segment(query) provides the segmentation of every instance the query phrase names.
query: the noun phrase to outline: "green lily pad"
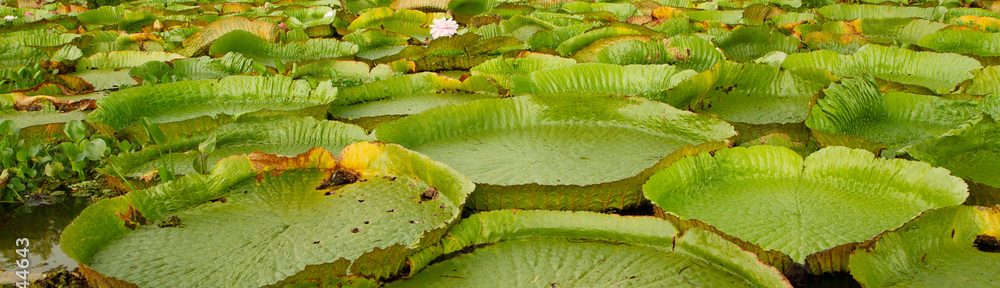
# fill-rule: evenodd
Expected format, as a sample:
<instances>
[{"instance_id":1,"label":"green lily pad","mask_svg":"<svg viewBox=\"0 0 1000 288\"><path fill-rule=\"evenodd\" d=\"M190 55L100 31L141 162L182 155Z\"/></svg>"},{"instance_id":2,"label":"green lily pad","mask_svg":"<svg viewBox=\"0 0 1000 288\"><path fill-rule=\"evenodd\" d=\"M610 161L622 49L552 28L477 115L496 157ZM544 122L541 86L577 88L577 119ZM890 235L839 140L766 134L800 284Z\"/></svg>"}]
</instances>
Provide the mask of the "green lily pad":
<instances>
[{"instance_id":1,"label":"green lily pad","mask_svg":"<svg viewBox=\"0 0 1000 288\"><path fill-rule=\"evenodd\" d=\"M306 81L279 76L271 77L239 76L231 76L218 80L196 80L144 86L114 92L98 101L98 108L88 116L88 120L105 125L114 130L118 130L138 124L144 116L156 124L183 121L205 116L214 117L221 115L237 116L261 110L280 111L293 111L306 109L312 107L324 107L336 97L336 88L325 82L313 87Z\"/></svg>"},{"instance_id":2,"label":"green lily pad","mask_svg":"<svg viewBox=\"0 0 1000 288\"><path fill-rule=\"evenodd\" d=\"M360 85L342 88L337 98L331 105L329 112L336 119L357 124L367 129L371 129L384 122L424 111L433 107L463 103L479 99L490 98L496 98L497 94L479 93L463 88L463 83L453 79L433 73L427 72L398 76Z\"/></svg>"},{"instance_id":3,"label":"green lily pad","mask_svg":"<svg viewBox=\"0 0 1000 288\"><path fill-rule=\"evenodd\" d=\"M338 162L328 151L318 148L292 158L259 153L226 158L218 163L212 173L191 175L152 188L105 200L87 208L62 232L62 249L88 271L91 284L127 282L142 287L256 287L281 283L314 283L319 279L349 277L377 280L397 273L410 253L434 242L449 224L459 218L462 205L473 184L450 168L398 146L360 141L344 149Z\"/></svg>"},{"instance_id":4,"label":"green lily pad","mask_svg":"<svg viewBox=\"0 0 1000 288\"><path fill-rule=\"evenodd\" d=\"M930 211L900 229L882 235L873 247L856 251L850 258L850 268L855 279L866 287L991 287L1000 280L1000 241L1000 206L984 207L957 206Z\"/></svg>"},{"instance_id":5,"label":"green lily pad","mask_svg":"<svg viewBox=\"0 0 1000 288\"><path fill-rule=\"evenodd\" d=\"M476 214L458 224L436 244L411 257L411 278L389 283L386 287L686 287L792 287L777 270L762 263L751 254L709 232L696 228L688 230L682 235L669 222L650 217L626 217L588 212L542 211L514 211L504 210ZM420 269L433 258L441 261Z\"/></svg>"},{"instance_id":6,"label":"green lily pad","mask_svg":"<svg viewBox=\"0 0 1000 288\"><path fill-rule=\"evenodd\" d=\"M262 152L286 156L298 155L314 147L321 147L329 151L338 151L352 142L372 140L361 127L334 121L316 120L309 118L289 117L284 119L266 120L251 119L223 125L213 129L191 135L179 135L171 137L164 143L145 147L139 151L110 157L102 171L106 174L116 177L138 178L155 171L162 166L168 167L177 175L184 175L196 172L192 164L199 155L199 144L211 138L216 139L216 149L208 154L209 169L219 160L233 155L254 152Z\"/></svg>"},{"instance_id":7,"label":"green lily pad","mask_svg":"<svg viewBox=\"0 0 1000 288\"><path fill-rule=\"evenodd\" d=\"M641 200L639 185L654 171L687 154L724 147L728 138L736 134L731 126L718 120L675 109L668 105L641 98L629 98L594 96L524 96L512 98L479 100L459 105L439 107L380 126L374 132L380 140L397 143L450 165L480 184L470 200L470 207L482 210L509 208L533 208L587 210L619 209L636 206Z\"/></svg>"},{"instance_id":8,"label":"green lily pad","mask_svg":"<svg viewBox=\"0 0 1000 288\"><path fill-rule=\"evenodd\" d=\"M719 78L715 84L720 93L710 94L706 100L708 106L703 112L714 114L727 121L752 124L799 123L806 120L811 104L820 90L830 83L832 76L828 72L817 69L802 68L790 70L785 70L766 64L723 62L720 69Z\"/></svg>"},{"instance_id":9,"label":"green lily pad","mask_svg":"<svg viewBox=\"0 0 1000 288\"><path fill-rule=\"evenodd\" d=\"M931 164L949 169L956 175L980 183L1000 188L1000 164L1000 123L990 117L986 117L978 122L962 129L934 138L909 148L908 153L914 158Z\"/></svg>"},{"instance_id":10,"label":"green lily pad","mask_svg":"<svg viewBox=\"0 0 1000 288\"><path fill-rule=\"evenodd\" d=\"M789 55L781 65L785 68L814 67L824 69L842 77L858 77L866 75L871 75L881 79L908 85L914 85L928 88L937 93L942 94L952 91L957 85L966 80L973 78L973 71L982 68L982 64L976 59L953 53L941 53L925 51L913 51L907 49L874 45L865 45L852 55L842 55L836 52L825 50Z\"/></svg>"},{"instance_id":11,"label":"green lily pad","mask_svg":"<svg viewBox=\"0 0 1000 288\"><path fill-rule=\"evenodd\" d=\"M959 178L949 175L947 170L919 162L896 159L880 159L866 150L829 146L804 158L788 148L773 146L754 146L721 150L712 155L704 153L678 161L673 165L655 174L643 187L646 197L666 212L682 220L698 220L714 227L726 234L767 250L778 251L790 257L794 263L832 266L830 270L843 269L837 255L823 263L806 263L807 256L848 244L866 241L886 230L896 228L929 209L961 204L968 195L966 184Z\"/></svg>"},{"instance_id":12,"label":"green lily pad","mask_svg":"<svg viewBox=\"0 0 1000 288\"><path fill-rule=\"evenodd\" d=\"M846 146L867 149L874 152L886 148L893 152L900 151L910 146L946 133L953 129L979 121L982 116L976 101L948 99L935 96L921 95L899 92L882 93L873 79L863 78L844 79L840 84L834 84L825 90L825 95L812 110L806 125L812 129L815 136L820 143L827 146Z\"/></svg>"}]
</instances>

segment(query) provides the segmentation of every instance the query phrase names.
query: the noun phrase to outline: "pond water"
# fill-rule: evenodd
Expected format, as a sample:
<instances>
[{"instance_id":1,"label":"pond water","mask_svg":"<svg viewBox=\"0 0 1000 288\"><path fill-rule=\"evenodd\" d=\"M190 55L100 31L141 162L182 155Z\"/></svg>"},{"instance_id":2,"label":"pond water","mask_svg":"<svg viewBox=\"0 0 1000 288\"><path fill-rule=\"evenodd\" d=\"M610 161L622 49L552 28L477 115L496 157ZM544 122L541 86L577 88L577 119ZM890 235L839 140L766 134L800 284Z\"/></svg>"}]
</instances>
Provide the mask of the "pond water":
<instances>
[{"instance_id":1,"label":"pond water","mask_svg":"<svg viewBox=\"0 0 1000 288\"><path fill-rule=\"evenodd\" d=\"M29 242L29 280L39 279L44 272L63 266L70 270L77 268L77 263L62 252L59 246L59 236L64 227L70 223L90 202L86 198L68 197L51 205L30 206L24 205L0 204L0 284L12 284L22 279L14 273L18 266L14 263L22 257L15 252L15 240L21 238L27 238Z\"/></svg>"}]
</instances>

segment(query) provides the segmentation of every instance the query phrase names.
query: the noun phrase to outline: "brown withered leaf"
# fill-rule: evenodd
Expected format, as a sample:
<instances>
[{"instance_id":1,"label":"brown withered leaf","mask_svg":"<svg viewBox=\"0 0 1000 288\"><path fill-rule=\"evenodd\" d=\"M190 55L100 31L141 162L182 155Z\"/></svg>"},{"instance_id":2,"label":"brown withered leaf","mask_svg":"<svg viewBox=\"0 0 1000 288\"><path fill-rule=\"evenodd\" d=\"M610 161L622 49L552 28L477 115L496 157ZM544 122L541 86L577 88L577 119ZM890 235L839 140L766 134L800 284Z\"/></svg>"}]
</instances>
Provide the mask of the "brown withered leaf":
<instances>
[{"instance_id":1,"label":"brown withered leaf","mask_svg":"<svg viewBox=\"0 0 1000 288\"><path fill-rule=\"evenodd\" d=\"M308 151L293 157L287 157L271 154L259 152L251 153L248 157L253 167L261 174L265 172L270 172L279 173L286 170L309 168L313 168L327 170L332 170L336 168L336 161L332 153L320 147L314 147Z\"/></svg>"},{"instance_id":2,"label":"brown withered leaf","mask_svg":"<svg viewBox=\"0 0 1000 288\"><path fill-rule=\"evenodd\" d=\"M48 102L60 112L67 112L77 110L92 110L97 108L96 100L92 99L85 99L72 101L52 96L44 95L28 96L23 93L17 92L11 93L15 98L14 109L20 111L38 111L44 108L44 102Z\"/></svg>"},{"instance_id":3,"label":"brown withered leaf","mask_svg":"<svg viewBox=\"0 0 1000 288\"><path fill-rule=\"evenodd\" d=\"M130 205L128 208L128 210L123 213L116 213L116 216L124 222L124 226L130 229L136 230L139 226L147 224L147 221L139 211Z\"/></svg>"}]
</instances>

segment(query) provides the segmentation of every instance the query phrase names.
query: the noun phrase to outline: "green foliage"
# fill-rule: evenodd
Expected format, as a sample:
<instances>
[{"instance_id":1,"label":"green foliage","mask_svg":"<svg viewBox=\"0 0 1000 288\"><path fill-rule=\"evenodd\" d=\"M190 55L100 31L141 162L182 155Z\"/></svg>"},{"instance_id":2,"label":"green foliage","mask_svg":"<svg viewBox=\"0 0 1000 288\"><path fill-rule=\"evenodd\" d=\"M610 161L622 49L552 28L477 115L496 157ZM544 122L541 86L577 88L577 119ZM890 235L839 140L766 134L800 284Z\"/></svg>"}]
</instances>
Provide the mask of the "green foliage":
<instances>
[{"instance_id":1,"label":"green foliage","mask_svg":"<svg viewBox=\"0 0 1000 288\"><path fill-rule=\"evenodd\" d=\"M29 193L50 193L50 191L68 183L83 181L94 178L94 170L107 156L119 151L128 151L131 147L128 141L119 141L90 134L85 124L77 119L63 124L63 137L58 142L47 142L42 139L22 137L11 120L0 120L0 167L4 167L0 173L0 202L22 202ZM115 143L109 148L109 142Z\"/></svg>"}]
</instances>

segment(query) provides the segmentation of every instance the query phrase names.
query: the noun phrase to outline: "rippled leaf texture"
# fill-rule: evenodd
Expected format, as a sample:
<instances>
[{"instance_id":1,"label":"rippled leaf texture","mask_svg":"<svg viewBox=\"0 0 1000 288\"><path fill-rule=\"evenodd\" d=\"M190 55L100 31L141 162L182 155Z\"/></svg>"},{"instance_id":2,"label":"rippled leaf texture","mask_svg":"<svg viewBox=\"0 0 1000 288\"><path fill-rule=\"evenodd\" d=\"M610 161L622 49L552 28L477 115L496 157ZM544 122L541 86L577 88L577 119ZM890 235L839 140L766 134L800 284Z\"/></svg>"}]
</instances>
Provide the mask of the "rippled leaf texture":
<instances>
[{"instance_id":1,"label":"rippled leaf texture","mask_svg":"<svg viewBox=\"0 0 1000 288\"><path fill-rule=\"evenodd\" d=\"M241 54L246 57L262 63L271 64L276 61L291 62L309 60L316 60L337 58L352 55L358 51L358 46L353 43L331 39L312 39L301 41L295 41L282 44L272 43L244 30L238 30L227 33L215 40L209 49L209 54L217 57L233 52Z\"/></svg>"},{"instance_id":2,"label":"rippled leaf texture","mask_svg":"<svg viewBox=\"0 0 1000 288\"><path fill-rule=\"evenodd\" d=\"M983 67L978 60L957 54L947 53L921 52L898 48L873 45L865 45L852 55L842 55L832 51L816 51L789 55L781 65L786 68L811 67L824 69L843 77L872 75L878 78L899 83L924 87L941 94L951 91L960 83L973 77L972 71Z\"/></svg>"},{"instance_id":3,"label":"rippled leaf texture","mask_svg":"<svg viewBox=\"0 0 1000 288\"><path fill-rule=\"evenodd\" d=\"M655 99L669 97L668 90L677 86L680 82L698 73L692 70L685 70L669 65L617 65L597 63L586 63L564 67L541 70L524 75L516 75L512 77L511 94L516 95L602 95L643 96Z\"/></svg>"},{"instance_id":4,"label":"rippled leaf texture","mask_svg":"<svg viewBox=\"0 0 1000 288\"><path fill-rule=\"evenodd\" d=\"M175 122L203 116L214 116L222 114L236 116L246 113L261 110L294 110L329 104L336 96L336 88L322 89L313 89L308 82L280 76L270 77L240 76L232 76L219 80L198 80L137 87L112 93L98 101L98 109L88 116L88 120L105 124L116 130L121 129L136 123L144 116L155 123Z\"/></svg>"},{"instance_id":5,"label":"rippled leaf texture","mask_svg":"<svg viewBox=\"0 0 1000 288\"><path fill-rule=\"evenodd\" d=\"M896 92L882 93L872 79L864 78L846 78L839 84L834 84L824 90L825 97L814 106L806 125L812 129L821 143L828 146L837 145L864 148L874 151L885 148L895 151L901 150L925 140L946 134L953 129L979 121L982 117L976 101L948 99L933 96Z\"/></svg>"},{"instance_id":6,"label":"rippled leaf texture","mask_svg":"<svg viewBox=\"0 0 1000 288\"><path fill-rule=\"evenodd\" d=\"M930 211L903 227L884 235L870 248L856 252L850 258L852 275L865 287L988 287L1000 281L1000 251L996 250L1000 247L1000 206L988 207L959 206Z\"/></svg>"},{"instance_id":7,"label":"rippled leaf texture","mask_svg":"<svg viewBox=\"0 0 1000 288\"><path fill-rule=\"evenodd\" d=\"M790 287L787 281L773 268L762 264L750 254L717 236L700 229L688 230L682 237L668 222L648 217L628 217L582 212L536 211L513 211L505 210L477 214L459 223L436 245L422 251L410 259L416 270L440 255L454 256L426 267L410 278L391 283L386 287L533 287L538 286L585 287Z\"/></svg>"},{"instance_id":8,"label":"rippled leaf texture","mask_svg":"<svg viewBox=\"0 0 1000 288\"><path fill-rule=\"evenodd\" d=\"M139 151L120 155L110 158L103 169L108 175L138 178L164 165L172 168L176 175L194 174L193 161L199 155L198 147L200 143L214 137L217 148L208 155L209 169L219 160L233 155L254 152L262 152L287 156L297 155L315 147L322 147L329 151L338 151L352 142L370 140L367 134L362 128L347 124L333 121L315 120L310 118L287 117L279 120L263 120L251 119L224 125L214 129L191 136L174 136L167 139L166 143L148 146Z\"/></svg>"},{"instance_id":9,"label":"rippled leaf texture","mask_svg":"<svg viewBox=\"0 0 1000 288\"><path fill-rule=\"evenodd\" d=\"M987 113L992 113L991 117L986 117L982 120L968 127L916 145L908 150L909 154L916 159L951 170L956 175L994 187L1000 187L1000 174L996 173L1000 167L1000 124L996 120L1000 109L996 108L997 99L993 98L993 108Z\"/></svg>"},{"instance_id":10,"label":"rippled leaf texture","mask_svg":"<svg viewBox=\"0 0 1000 288\"><path fill-rule=\"evenodd\" d=\"M866 241L886 230L899 227L926 210L960 204L968 195L966 184L959 178L949 175L947 170L933 167L925 163L896 159L880 159L868 151L841 147L828 147L803 158L788 148L773 146L755 146L747 148L735 148L717 151L713 156L706 153L683 159L654 175L643 187L646 197L667 212L684 219L697 219L715 227L725 233L769 250L781 251L797 263L804 263L806 256L845 244Z\"/></svg>"},{"instance_id":11,"label":"rippled leaf texture","mask_svg":"<svg viewBox=\"0 0 1000 288\"><path fill-rule=\"evenodd\" d=\"M922 38L917 43L919 46L942 52L948 52L979 56L990 57L1000 56L1000 33L993 33L965 30L940 30Z\"/></svg>"},{"instance_id":12,"label":"rippled leaf texture","mask_svg":"<svg viewBox=\"0 0 1000 288\"><path fill-rule=\"evenodd\" d=\"M440 107L380 126L375 132L378 139L401 144L452 166L478 183L488 184L497 189L510 189L525 192L524 197L539 197L533 200L512 194L483 192L482 197L498 197L500 202L491 204L487 202L476 204L492 207L506 205L540 207L551 205L566 205L575 209L600 210L615 206L629 206L637 204L636 200L625 195L638 196L638 185L634 180L672 153L703 144L719 143L734 135L733 128L721 121L678 110L667 105L639 98L628 98L593 96L525 97L480 100L460 105Z\"/></svg>"},{"instance_id":13,"label":"rippled leaf texture","mask_svg":"<svg viewBox=\"0 0 1000 288\"><path fill-rule=\"evenodd\" d=\"M76 260L101 274L145 287L188 287L259 286L277 283L299 273L321 264L318 277L353 274L375 278L385 277L396 272L409 252L436 240L429 232L445 228L458 217L466 195L472 190L472 184L449 168L398 146L376 143L360 142L345 148L338 163L326 150L316 149L292 159L263 154L233 157L221 161L210 175L192 175L158 186L100 202L86 209L62 234L65 251ZM354 175L352 181L337 180L342 173ZM438 191L433 198L423 196L431 189Z\"/></svg>"}]
</instances>

